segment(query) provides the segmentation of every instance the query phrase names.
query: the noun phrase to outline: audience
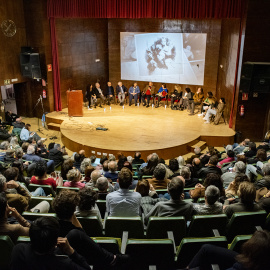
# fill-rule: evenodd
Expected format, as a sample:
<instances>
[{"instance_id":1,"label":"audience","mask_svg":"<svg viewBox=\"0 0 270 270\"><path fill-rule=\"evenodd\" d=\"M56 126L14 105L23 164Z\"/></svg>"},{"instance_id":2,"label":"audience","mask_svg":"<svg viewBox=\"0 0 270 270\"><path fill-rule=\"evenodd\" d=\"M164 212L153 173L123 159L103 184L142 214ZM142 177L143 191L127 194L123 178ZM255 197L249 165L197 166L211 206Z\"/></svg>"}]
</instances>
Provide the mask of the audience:
<instances>
[{"instance_id":1,"label":"audience","mask_svg":"<svg viewBox=\"0 0 270 270\"><path fill-rule=\"evenodd\" d=\"M140 152L136 152L134 156L134 158L132 162L132 165L140 165L144 163L145 162L141 157L141 153Z\"/></svg>"},{"instance_id":2,"label":"audience","mask_svg":"<svg viewBox=\"0 0 270 270\"><path fill-rule=\"evenodd\" d=\"M61 167L61 175L64 180L67 180L67 175L68 171L72 169L74 165L74 161L70 158L69 158L67 159L63 162L63 163Z\"/></svg>"},{"instance_id":3,"label":"audience","mask_svg":"<svg viewBox=\"0 0 270 270\"><path fill-rule=\"evenodd\" d=\"M201 168L199 172L198 173L199 178L205 179L206 177L209 173L215 173L221 176L222 174L222 173L221 169L217 167L218 162L218 158L215 154L214 156L211 156L207 165L207 166Z\"/></svg>"},{"instance_id":4,"label":"audience","mask_svg":"<svg viewBox=\"0 0 270 270\"><path fill-rule=\"evenodd\" d=\"M55 165L57 166L63 163L64 159L63 156L63 152L61 150L61 145L59 144L54 144L54 148L49 151L48 159L53 160Z\"/></svg>"},{"instance_id":5,"label":"audience","mask_svg":"<svg viewBox=\"0 0 270 270\"><path fill-rule=\"evenodd\" d=\"M81 180L81 174L79 170L77 169L72 169L68 172L67 176L67 180L69 180L64 183L65 188L66 187L71 187L84 188L85 186L85 184L81 182L84 180Z\"/></svg>"},{"instance_id":6,"label":"audience","mask_svg":"<svg viewBox=\"0 0 270 270\"><path fill-rule=\"evenodd\" d=\"M117 168L117 164L116 161L111 161L108 163L108 167L109 171L104 174L104 176L112 181L112 182L116 182L118 178L118 173L116 172Z\"/></svg>"},{"instance_id":7,"label":"audience","mask_svg":"<svg viewBox=\"0 0 270 270\"><path fill-rule=\"evenodd\" d=\"M98 199L101 200L106 200L106 198L109 192L108 191L109 186L109 182L107 178L105 177L101 177L99 178L98 178L96 183L96 187L98 190Z\"/></svg>"},{"instance_id":8,"label":"audience","mask_svg":"<svg viewBox=\"0 0 270 270\"><path fill-rule=\"evenodd\" d=\"M153 172L153 174L154 178L150 179L148 179L149 183L156 189L166 189L168 184L171 181L168 179L166 179L166 172L167 172L165 164L159 163L155 168Z\"/></svg>"}]
</instances>

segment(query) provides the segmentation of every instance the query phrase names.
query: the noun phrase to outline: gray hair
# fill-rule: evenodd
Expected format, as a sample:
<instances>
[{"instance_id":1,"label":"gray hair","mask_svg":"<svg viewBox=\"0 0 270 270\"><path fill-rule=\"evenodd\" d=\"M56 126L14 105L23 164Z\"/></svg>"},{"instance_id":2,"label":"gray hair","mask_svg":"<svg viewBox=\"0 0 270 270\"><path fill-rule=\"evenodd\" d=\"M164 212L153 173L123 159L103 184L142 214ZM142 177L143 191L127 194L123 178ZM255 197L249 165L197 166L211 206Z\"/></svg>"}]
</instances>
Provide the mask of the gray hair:
<instances>
[{"instance_id":1,"label":"gray hair","mask_svg":"<svg viewBox=\"0 0 270 270\"><path fill-rule=\"evenodd\" d=\"M163 180L165 178L167 170L166 171L166 166L164 164L160 163L155 167L155 168L153 172L154 176L157 180Z\"/></svg>"},{"instance_id":2,"label":"gray hair","mask_svg":"<svg viewBox=\"0 0 270 270\"><path fill-rule=\"evenodd\" d=\"M263 163L262 172L263 170L264 175L270 175L270 163L265 163L264 165Z\"/></svg>"},{"instance_id":3,"label":"gray hair","mask_svg":"<svg viewBox=\"0 0 270 270\"><path fill-rule=\"evenodd\" d=\"M132 156L128 156L127 159L128 162L132 163L133 159L133 157Z\"/></svg>"},{"instance_id":4,"label":"gray hair","mask_svg":"<svg viewBox=\"0 0 270 270\"><path fill-rule=\"evenodd\" d=\"M116 161L116 157L112 154L109 154L108 162L109 160L109 162L112 161Z\"/></svg>"},{"instance_id":5,"label":"gray hair","mask_svg":"<svg viewBox=\"0 0 270 270\"><path fill-rule=\"evenodd\" d=\"M219 189L215 186L213 185L211 185L207 187L205 191L205 196L207 200L207 202L209 205L213 205L219 198L220 197L220 193Z\"/></svg>"},{"instance_id":6,"label":"gray hair","mask_svg":"<svg viewBox=\"0 0 270 270\"><path fill-rule=\"evenodd\" d=\"M110 161L108 164L108 168L111 172L115 172L117 169L117 165L116 161Z\"/></svg>"},{"instance_id":7,"label":"gray hair","mask_svg":"<svg viewBox=\"0 0 270 270\"><path fill-rule=\"evenodd\" d=\"M20 147L18 148L16 148L15 151L15 156L18 157L22 157L24 153L23 152L22 148Z\"/></svg>"},{"instance_id":8,"label":"gray hair","mask_svg":"<svg viewBox=\"0 0 270 270\"><path fill-rule=\"evenodd\" d=\"M180 173L180 177L181 176L185 179L190 179L191 173L189 167L185 167L187 166L183 167L182 168Z\"/></svg>"},{"instance_id":9,"label":"gray hair","mask_svg":"<svg viewBox=\"0 0 270 270\"><path fill-rule=\"evenodd\" d=\"M158 154L156 153L152 153L151 159L154 160L158 160L159 158Z\"/></svg>"},{"instance_id":10,"label":"gray hair","mask_svg":"<svg viewBox=\"0 0 270 270\"><path fill-rule=\"evenodd\" d=\"M95 186L97 179L101 177L101 172L98 170L94 170L91 174L91 179Z\"/></svg>"},{"instance_id":11,"label":"gray hair","mask_svg":"<svg viewBox=\"0 0 270 270\"><path fill-rule=\"evenodd\" d=\"M5 191L3 189L6 182L6 178L1 174L0 175L0 192Z\"/></svg>"},{"instance_id":12,"label":"gray hair","mask_svg":"<svg viewBox=\"0 0 270 270\"><path fill-rule=\"evenodd\" d=\"M244 162L243 161L239 161L235 163L234 168L234 169L236 173L241 173L245 174L246 170L246 166Z\"/></svg>"},{"instance_id":13,"label":"gray hair","mask_svg":"<svg viewBox=\"0 0 270 270\"><path fill-rule=\"evenodd\" d=\"M11 145L14 147L14 146L18 145L18 138L16 136L12 136L14 137L11 137L10 144Z\"/></svg>"},{"instance_id":14,"label":"gray hair","mask_svg":"<svg viewBox=\"0 0 270 270\"><path fill-rule=\"evenodd\" d=\"M81 175L79 170L77 169L72 169L68 171L67 176L67 180L74 182L77 182L79 180L80 176Z\"/></svg>"},{"instance_id":15,"label":"gray hair","mask_svg":"<svg viewBox=\"0 0 270 270\"><path fill-rule=\"evenodd\" d=\"M54 147L54 149L60 149L61 147L61 145L60 144L56 144L55 142Z\"/></svg>"},{"instance_id":16,"label":"gray hair","mask_svg":"<svg viewBox=\"0 0 270 270\"><path fill-rule=\"evenodd\" d=\"M7 150L9 146L9 142L7 141L3 141L0 145L0 149L5 150Z\"/></svg>"},{"instance_id":17,"label":"gray hair","mask_svg":"<svg viewBox=\"0 0 270 270\"><path fill-rule=\"evenodd\" d=\"M30 155L34 153L35 153L35 149L34 145L30 144L27 149L27 154Z\"/></svg>"},{"instance_id":18,"label":"gray hair","mask_svg":"<svg viewBox=\"0 0 270 270\"><path fill-rule=\"evenodd\" d=\"M233 150L233 146L231 145L227 145L225 149L226 150L226 154L229 150Z\"/></svg>"},{"instance_id":19,"label":"gray hair","mask_svg":"<svg viewBox=\"0 0 270 270\"><path fill-rule=\"evenodd\" d=\"M99 177L96 182L96 187L97 187L99 191L103 191L108 189L109 183L107 178L105 177Z\"/></svg>"},{"instance_id":20,"label":"gray hair","mask_svg":"<svg viewBox=\"0 0 270 270\"><path fill-rule=\"evenodd\" d=\"M185 161L183 157L181 156L180 155L177 159L179 166L180 170L185 164Z\"/></svg>"},{"instance_id":21,"label":"gray hair","mask_svg":"<svg viewBox=\"0 0 270 270\"><path fill-rule=\"evenodd\" d=\"M201 148L199 147L195 147L194 152L196 155L200 154L201 152Z\"/></svg>"},{"instance_id":22,"label":"gray hair","mask_svg":"<svg viewBox=\"0 0 270 270\"><path fill-rule=\"evenodd\" d=\"M87 168L90 164L91 166L91 159L89 158L84 158L81 164L80 169L82 173L85 173L86 166Z\"/></svg>"}]
</instances>

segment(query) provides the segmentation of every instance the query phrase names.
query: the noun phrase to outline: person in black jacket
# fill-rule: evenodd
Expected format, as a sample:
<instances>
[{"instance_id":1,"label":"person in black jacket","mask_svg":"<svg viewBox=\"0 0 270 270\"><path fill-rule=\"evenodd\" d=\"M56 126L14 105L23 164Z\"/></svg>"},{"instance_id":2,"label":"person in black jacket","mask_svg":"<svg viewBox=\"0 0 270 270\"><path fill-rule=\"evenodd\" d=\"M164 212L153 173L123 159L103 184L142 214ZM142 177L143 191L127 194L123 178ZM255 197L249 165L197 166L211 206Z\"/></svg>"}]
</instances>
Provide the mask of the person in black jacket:
<instances>
[{"instance_id":1,"label":"person in black jacket","mask_svg":"<svg viewBox=\"0 0 270 270\"><path fill-rule=\"evenodd\" d=\"M111 83L112 82L108 82L107 84L107 88L104 94L105 94L106 97L108 102L108 105L110 105L112 100L114 100L114 89Z\"/></svg>"},{"instance_id":2,"label":"person in black jacket","mask_svg":"<svg viewBox=\"0 0 270 270\"><path fill-rule=\"evenodd\" d=\"M198 174L199 178L200 178L204 179L209 173L213 173L217 174L221 176L222 174L222 173L221 169L217 167L218 161L218 157L216 156L211 156L207 165L201 169L199 170Z\"/></svg>"},{"instance_id":3,"label":"person in black jacket","mask_svg":"<svg viewBox=\"0 0 270 270\"><path fill-rule=\"evenodd\" d=\"M103 92L100 87L100 85L97 81L97 83L95 83L95 87L93 88L91 96L92 100L93 103L95 108L96 108L97 100L99 99L100 106L102 109L102 103L105 103L105 96Z\"/></svg>"},{"instance_id":4,"label":"person in black jacket","mask_svg":"<svg viewBox=\"0 0 270 270\"><path fill-rule=\"evenodd\" d=\"M63 160L64 162L63 154L61 150L61 145L59 144L55 144L53 150L52 148L49 152L49 156L47 157L51 160L53 160L55 165L57 166L58 164L62 164Z\"/></svg>"},{"instance_id":5,"label":"person in black jacket","mask_svg":"<svg viewBox=\"0 0 270 270\"><path fill-rule=\"evenodd\" d=\"M91 108L92 104L92 98L91 100L93 85L91 84L90 83L87 87L86 91L86 95L85 96L88 101L88 107Z\"/></svg>"}]
</instances>

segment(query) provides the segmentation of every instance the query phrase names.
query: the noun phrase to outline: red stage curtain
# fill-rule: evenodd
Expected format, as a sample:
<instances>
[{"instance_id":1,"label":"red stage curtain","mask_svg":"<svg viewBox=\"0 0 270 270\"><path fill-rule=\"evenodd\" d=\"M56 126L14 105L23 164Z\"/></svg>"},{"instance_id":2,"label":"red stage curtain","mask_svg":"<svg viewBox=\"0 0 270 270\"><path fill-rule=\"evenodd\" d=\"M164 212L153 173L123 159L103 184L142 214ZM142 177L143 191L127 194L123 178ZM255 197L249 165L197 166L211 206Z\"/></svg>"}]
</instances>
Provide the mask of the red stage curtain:
<instances>
[{"instance_id":1,"label":"red stage curtain","mask_svg":"<svg viewBox=\"0 0 270 270\"><path fill-rule=\"evenodd\" d=\"M55 111L61 111L62 109L61 97L60 80L60 76L58 58L58 49L56 33L55 28L55 20L54 18L50 18L50 22L51 40L52 47L53 65L52 69L53 73L54 95Z\"/></svg>"},{"instance_id":2,"label":"red stage curtain","mask_svg":"<svg viewBox=\"0 0 270 270\"><path fill-rule=\"evenodd\" d=\"M241 18L243 7L247 0L47 0L47 11L48 17L63 18L145 18L156 18L179 19L183 18L198 19L212 18L216 19L227 18Z\"/></svg>"}]
</instances>

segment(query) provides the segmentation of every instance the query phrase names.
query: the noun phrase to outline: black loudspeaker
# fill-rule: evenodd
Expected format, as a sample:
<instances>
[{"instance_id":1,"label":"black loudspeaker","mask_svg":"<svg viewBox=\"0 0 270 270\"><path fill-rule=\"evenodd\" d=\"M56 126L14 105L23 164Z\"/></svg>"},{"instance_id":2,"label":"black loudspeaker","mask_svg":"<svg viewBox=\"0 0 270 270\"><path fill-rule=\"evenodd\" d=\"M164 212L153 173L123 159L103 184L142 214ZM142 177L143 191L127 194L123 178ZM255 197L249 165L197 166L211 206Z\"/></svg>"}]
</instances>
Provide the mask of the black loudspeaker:
<instances>
[{"instance_id":1,"label":"black loudspeaker","mask_svg":"<svg viewBox=\"0 0 270 270\"><path fill-rule=\"evenodd\" d=\"M31 53L30 58L30 63L32 71L32 78L35 79L41 79L41 72L40 65L39 54L37 53Z\"/></svg>"},{"instance_id":2,"label":"black loudspeaker","mask_svg":"<svg viewBox=\"0 0 270 270\"><path fill-rule=\"evenodd\" d=\"M22 76L35 79L41 79L41 72L40 65L39 54L37 53L22 53L20 54L20 58L21 70Z\"/></svg>"},{"instance_id":3,"label":"black loudspeaker","mask_svg":"<svg viewBox=\"0 0 270 270\"><path fill-rule=\"evenodd\" d=\"M247 62L243 64L240 83L240 90L243 92L257 92L266 93L270 92L270 63L256 62Z\"/></svg>"}]
</instances>

